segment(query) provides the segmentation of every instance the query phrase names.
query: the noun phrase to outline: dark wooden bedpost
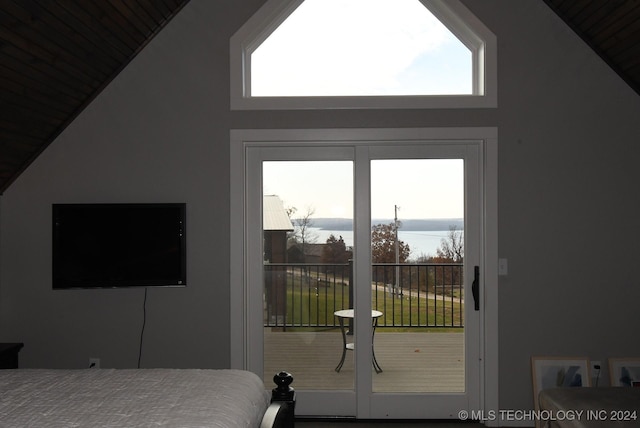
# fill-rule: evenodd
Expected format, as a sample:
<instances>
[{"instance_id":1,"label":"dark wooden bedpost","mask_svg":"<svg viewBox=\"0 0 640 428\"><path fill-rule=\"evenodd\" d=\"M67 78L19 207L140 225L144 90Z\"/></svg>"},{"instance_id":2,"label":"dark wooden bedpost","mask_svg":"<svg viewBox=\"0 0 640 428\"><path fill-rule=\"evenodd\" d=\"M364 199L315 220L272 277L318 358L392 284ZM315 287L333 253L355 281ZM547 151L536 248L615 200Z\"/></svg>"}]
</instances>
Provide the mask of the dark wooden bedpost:
<instances>
[{"instance_id":1,"label":"dark wooden bedpost","mask_svg":"<svg viewBox=\"0 0 640 428\"><path fill-rule=\"evenodd\" d=\"M277 387L272 390L272 401L295 401L295 390L290 386L293 381L292 375L283 371L276 374L273 379Z\"/></svg>"},{"instance_id":2,"label":"dark wooden bedpost","mask_svg":"<svg viewBox=\"0 0 640 428\"><path fill-rule=\"evenodd\" d=\"M295 404L295 390L290 386L293 381L293 375L283 371L276 374L273 379L275 384L278 385L272 391L271 403L279 403L281 408L274 426L280 428L294 428Z\"/></svg>"}]
</instances>

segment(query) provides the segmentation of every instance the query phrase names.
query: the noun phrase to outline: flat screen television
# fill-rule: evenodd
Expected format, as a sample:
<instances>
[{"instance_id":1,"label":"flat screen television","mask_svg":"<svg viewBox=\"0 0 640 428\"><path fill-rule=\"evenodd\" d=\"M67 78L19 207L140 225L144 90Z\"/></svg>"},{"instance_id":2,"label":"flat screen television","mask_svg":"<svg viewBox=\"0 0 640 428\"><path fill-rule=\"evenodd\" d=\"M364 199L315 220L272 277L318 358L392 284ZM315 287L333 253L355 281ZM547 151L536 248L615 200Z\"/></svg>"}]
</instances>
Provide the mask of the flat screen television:
<instances>
[{"instance_id":1,"label":"flat screen television","mask_svg":"<svg viewBox=\"0 0 640 428\"><path fill-rule=\"evenodd\" d=\"M141 287L156 286L186 286L186 205L182 203L152 203L148 204L53 204L52 263L53 289Z\"/></svg>"}]
</instances>

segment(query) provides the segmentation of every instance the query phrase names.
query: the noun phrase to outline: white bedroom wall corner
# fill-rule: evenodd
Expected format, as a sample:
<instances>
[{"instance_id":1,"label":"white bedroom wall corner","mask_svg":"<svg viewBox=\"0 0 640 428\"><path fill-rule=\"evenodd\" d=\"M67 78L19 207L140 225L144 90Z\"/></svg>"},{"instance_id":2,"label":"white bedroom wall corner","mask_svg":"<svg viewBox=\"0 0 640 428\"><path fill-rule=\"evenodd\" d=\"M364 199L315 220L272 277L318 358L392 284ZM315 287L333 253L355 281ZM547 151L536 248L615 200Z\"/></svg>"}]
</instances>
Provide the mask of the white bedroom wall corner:
<instances>
[{"instance_id":1,"label":"white bedroom wall corner","mask_svg":"<svg viewBox=\"0 0 640 428\"><path fill-rule=\"evenodd\" d=\"M244 230L245 218L244 190L243 186L245 173L244 164L244 144L239 132L235 130L230 130L230 166L230 276L230 332L231 336L230 347L230 367L236 369L245 369L247 365L246 358L245 341L237 338L246 338L246 319L244 307L244 267L242 263L245 237Z\"/></svg>"}]
</instances>

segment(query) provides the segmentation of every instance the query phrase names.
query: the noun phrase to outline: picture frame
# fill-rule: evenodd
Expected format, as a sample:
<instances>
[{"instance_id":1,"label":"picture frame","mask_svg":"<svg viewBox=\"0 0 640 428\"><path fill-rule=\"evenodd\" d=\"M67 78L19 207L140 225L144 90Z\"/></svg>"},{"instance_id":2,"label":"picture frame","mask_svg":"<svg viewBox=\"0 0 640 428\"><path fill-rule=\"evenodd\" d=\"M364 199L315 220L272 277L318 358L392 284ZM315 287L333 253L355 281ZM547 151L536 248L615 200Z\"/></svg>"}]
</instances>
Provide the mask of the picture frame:
<instances>
[{"instance_id":1,"label":"picture frame","mask_svg":"<svg viewBox=\"0 0 640 428\"><path fill-rule=\"evenodd\" d=\"M640 387L640 358L613 357L608 359L609 364L610 384L615 387Z\"/></svg>"},{"instance_id":2,"label":"picture frame","mask_svg":"<svg viewBox=\"0 0 640 428\"><path fill-rule=\"evenodd\" d=\"M590 380L589 359L585 357L555 357L531 357L534 401L534 406L536 411L540 411L538 397L540 392L545 389L563 387L586 387L590 386Z\"/></svg>"}]
</instances>

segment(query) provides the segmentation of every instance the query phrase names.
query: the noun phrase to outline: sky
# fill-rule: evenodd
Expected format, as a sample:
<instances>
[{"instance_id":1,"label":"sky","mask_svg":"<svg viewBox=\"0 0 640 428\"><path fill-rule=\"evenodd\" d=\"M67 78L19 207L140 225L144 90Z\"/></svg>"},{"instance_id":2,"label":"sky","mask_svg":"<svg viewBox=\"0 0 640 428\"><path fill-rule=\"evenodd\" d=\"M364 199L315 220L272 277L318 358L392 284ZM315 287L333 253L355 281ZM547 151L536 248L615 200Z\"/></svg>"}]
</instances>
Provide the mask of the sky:
<instances>
[{"instance_id":1,"label":"sky","mask_svg":"<svg viewBox=\"0 0 640 428\"><path fill-rule=\"evenodd\" d=\"M390 219L394 217L394 206L399 206L398 219L464 218L464 185L463 161L459 159L406 159L404 160L373 160L371 166L371 201L372 219ZM297 211L294 217L306 214L309 208L314 210L313 218L353 218L353 164L349 161L272 161L263 163L263 195L278 195L286 207L295 207Z\"/></svg>"},{"instance_id":2,"label":"sky","mask_svg":"<svg viewBox=\"0 0 640 428\"><path fill-rule=\"evenodd\" d=\"M418 0L305 0L251 55L251 96L350 95L401 95L470 94L472 90L472 53Z\"/></svg>"}]
</instances>

